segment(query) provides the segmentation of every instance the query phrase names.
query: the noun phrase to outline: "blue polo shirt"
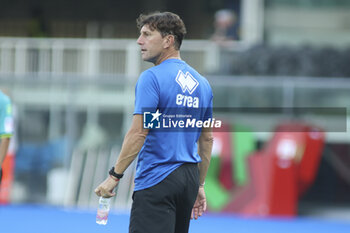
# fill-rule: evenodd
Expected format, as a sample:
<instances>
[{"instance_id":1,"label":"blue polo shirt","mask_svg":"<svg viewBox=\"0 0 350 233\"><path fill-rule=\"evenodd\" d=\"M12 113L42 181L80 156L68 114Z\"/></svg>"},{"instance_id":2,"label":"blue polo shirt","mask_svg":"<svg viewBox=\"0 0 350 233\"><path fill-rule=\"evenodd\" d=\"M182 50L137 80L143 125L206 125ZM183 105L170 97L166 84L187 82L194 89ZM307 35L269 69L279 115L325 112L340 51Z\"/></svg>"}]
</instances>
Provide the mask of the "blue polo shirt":
<instances>
[{"instance_id":1,"label":"blue polo shirt","mask_svg":"<svg viewBox=\"0 0 350 233\"><path fill-rule=\"evenodd\" d=\"M160 64L145 71L141 74L136 85L135 92L135 107L134 114L141 114L145 116L158 111L161 114L160 119L165 119L169 128L169 120L176 121L181 120L181 116L191 116L197 120L206 120L212 117L212 90L207 80L185 62L178 59L169 59L164 61ZM145 189L153 186L160 182L165 178L173 171L184 163L200 163L201 159L197 152L197 142L201 132L201 128L188 130L185 123L180 130L163 129L151 128L139 153L135 181L135 191ZM157 118L155 122L159 120L156 114Z\"/></svg>"}]
</instances>

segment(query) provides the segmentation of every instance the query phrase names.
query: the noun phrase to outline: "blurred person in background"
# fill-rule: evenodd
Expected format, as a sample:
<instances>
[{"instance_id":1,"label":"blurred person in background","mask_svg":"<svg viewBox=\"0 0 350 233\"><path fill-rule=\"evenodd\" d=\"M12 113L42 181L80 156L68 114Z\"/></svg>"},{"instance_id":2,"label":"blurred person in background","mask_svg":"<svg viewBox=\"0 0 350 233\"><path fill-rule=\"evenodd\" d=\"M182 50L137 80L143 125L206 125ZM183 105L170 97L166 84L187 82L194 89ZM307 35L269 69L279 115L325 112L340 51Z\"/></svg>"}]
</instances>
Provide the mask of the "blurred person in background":
<instances>
[{"instance_id":1,"label":"blurred person in background","mask_svg":"<svg viewBox=\"0 0 350 233\"><path fill-rule=\"evenodd\" d=\"M211 37L211 39L219 45L222 46L228 46L233 42L231 41L237 40L239 39L238 32L238 28L237 17L235 13L231 10L227 9L223 9L216 12L214 18L215 18L214 25L214 32Z\"/></svg>"},{"instance_id":2,"label":"blurred person in background","mask_svg":"<svg viewBox=\"0 0 350 233\"><path fill-rule=\"evenodd\" d=\"M0 143L0 182L1 184L2 172L2 165L6 156L10 142L10 139L13 133L13 125L12 112L12 108L10 98L6 95L0 90Z\"/></svg>"},{"instance_id":3,"label":"blurred person in background","mask_svg":"<svg viewBox=\"0 0 350 233\"><path fill-rule=\"evenodd\" d=\"M230 9L223 9L217 11L214 16L214 31L210 38L214 42L219 46L220 50L220 64L218 69L214 73L222 75L228 75L232 73L232 66L233 62L232 53L228 51L228 48L232 48L235 44L235 41L239 40L238 30L239 26L238 22L237 17L234 11Z\"/></svg>"},{"instance_id":4,"label":"blurred person in background","mask_svg":"<svg viewBox=\"0 0 350 233\"><path fill-rule=\"evenodd\" d=\"M197 219L206 209L206 200L204 188L204 183L209 164L213 139L211 129L200 129L194 132L178 131L160 131L156 129L143 129L143 119L145 108L152 109L154 119L159 117L159 110L164 114L176 108L183 112L195 113L203 119L212 118L212 90L207 80L180 58L180 47L186 31L185 25L178 15L169 12L157 13L142 15L137 19L137 25L140 30L140 35L137 41L141 48L141 56L144 61L152 62L155 66L143 72L138 79L135 90L135 108L131 127L126 135L116 164L109 172L110 176L94 190L97 195L109 198L115 196L114 189L117 185L124 172L134 159L138 156L132 207L131 211L129 232L156 233L179 233L188 232L191 217ZM197 98L197 103L185 104L179 98ZM189 79L198 84L190 90L186 89ZM182 74L186 88L182 87L176 78Z\"/></svg>"}]
</instances>

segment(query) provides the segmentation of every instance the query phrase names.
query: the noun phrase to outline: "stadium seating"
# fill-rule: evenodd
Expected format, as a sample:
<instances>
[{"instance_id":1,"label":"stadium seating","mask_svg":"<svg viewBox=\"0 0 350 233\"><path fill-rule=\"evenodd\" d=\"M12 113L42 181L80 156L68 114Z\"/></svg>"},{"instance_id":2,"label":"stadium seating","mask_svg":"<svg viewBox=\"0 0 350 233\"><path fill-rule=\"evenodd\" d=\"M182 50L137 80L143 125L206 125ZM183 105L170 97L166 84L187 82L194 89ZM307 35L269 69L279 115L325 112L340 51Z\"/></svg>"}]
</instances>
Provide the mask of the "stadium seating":
<instances>
[{"instance_id":1,"label":"stadium seating","mask_svg":"<svg viewBox=\"0 0 350 233\"><path fill-rule=\"evenodd\" d=\"M271 47L260 45L259 46L255 46L246 51L244 51L231 55L230 63L231 61L230 70L226 73L233 75L247 75L270 76L292 76L315 77L350 77L350 69L347 62L350 60L350 48L341 50L330 47L317 48L308 46L294 47L287 46Z\"/></svg>"}]
</instances>

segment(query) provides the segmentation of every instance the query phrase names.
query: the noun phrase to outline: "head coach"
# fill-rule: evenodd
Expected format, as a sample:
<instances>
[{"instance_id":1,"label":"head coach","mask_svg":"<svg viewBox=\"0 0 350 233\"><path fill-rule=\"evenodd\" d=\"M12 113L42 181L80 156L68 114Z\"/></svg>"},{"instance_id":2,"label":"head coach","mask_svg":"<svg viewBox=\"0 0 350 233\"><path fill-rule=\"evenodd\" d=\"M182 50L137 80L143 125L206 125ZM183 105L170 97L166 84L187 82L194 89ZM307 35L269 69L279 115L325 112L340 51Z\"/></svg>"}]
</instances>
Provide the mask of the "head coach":
<instances>
[{"instance_id":1,"label":"head coach","mask_svg":"<svg viewBox=\"0 0 350 233\"><path fill-rule=\"evenodd\" d=\"M197 219L206 209L206 200L204 188L204 183L210 160L213 139L210 127L193 130L159 130L155 128L145 129L144 124L145 109L153 114L152 120L158 119L161 114L165 115L177 111L183 114L195 115L202 120L212 119L212 90L207 80L184 61L180 58L180 48L187 29L179 15L169 12L158 12L145 15L141 14L137 20L137 25L141 33L137 41L143 61L154 63L153 67L141 73L137 82L135 90L135 105L132 123L124 139L120 153L116 163L109 172L109 176L94 190L98 196L111 197L115 195L114 190L130 163L138 156L132 207L130 219L129 232L156 233L179 233L188 232L191 217Z\"/></svg>"}]
</instances>

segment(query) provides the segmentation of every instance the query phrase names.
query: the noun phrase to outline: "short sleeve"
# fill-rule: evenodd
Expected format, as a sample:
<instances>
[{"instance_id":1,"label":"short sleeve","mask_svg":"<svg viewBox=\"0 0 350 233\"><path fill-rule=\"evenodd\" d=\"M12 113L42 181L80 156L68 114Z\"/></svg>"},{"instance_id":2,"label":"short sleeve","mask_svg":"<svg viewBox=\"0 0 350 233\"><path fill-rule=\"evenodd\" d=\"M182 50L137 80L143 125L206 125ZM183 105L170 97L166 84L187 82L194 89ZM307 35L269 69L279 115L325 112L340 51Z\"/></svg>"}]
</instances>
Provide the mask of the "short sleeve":
<instances>
[{"instance_id":1,"label":"short sleeve","mask_svg":"<svg viewBox=\"0 0 350 233\"><path fill-rule=\"evenodd\" d=\"M148 111L154 111L157 109L159 101L159 86L155 76L151 71L146 70L146 71L141 74L136 85L135 90L135 103L134 114L143 114L143 112Z\"/></svg>"},{"instance_id":2,"label":"short sleeve","mask_svg":"<svg viewBox=\"0 0 350 233\"><path fill-rule=\"evenodd\" d=\"M12 107L10 101L3 101L5 102L0 102L0 138L12 136L14 128L13 126Z\"/></svg>"}]
</instances>

